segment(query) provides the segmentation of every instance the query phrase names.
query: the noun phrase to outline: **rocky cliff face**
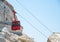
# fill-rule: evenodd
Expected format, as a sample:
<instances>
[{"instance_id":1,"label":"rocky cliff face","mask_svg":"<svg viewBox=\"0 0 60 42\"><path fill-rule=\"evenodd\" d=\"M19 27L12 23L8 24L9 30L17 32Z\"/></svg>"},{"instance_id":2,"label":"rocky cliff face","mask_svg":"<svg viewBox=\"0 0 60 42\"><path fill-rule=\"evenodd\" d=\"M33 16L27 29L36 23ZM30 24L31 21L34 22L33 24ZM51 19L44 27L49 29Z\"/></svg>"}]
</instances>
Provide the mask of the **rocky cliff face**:
<instances>
[{"instance_id":1,"label":"rocky cliff face","mask_svg":"<svg viewBox=\"0 0 60 42\"><path fill-rule=\"evenodd\" d=\"M19 36L19 35L12 33L11 33L7 30L5 29L7 29L6 26L4 30L1 31L3 32L0 32L0 42L34 42L34 40L26 35L27 34L21 33L23 34Z\"/></svg>"},{"instance_id":2,"label":"rocky cliff face","mask_svg":"<svg viewBox=\"0 0 60 42\"><path fill-rule=\"evenodd\" d=\"M9 7L4 3L0 1L0 21L8 21L9 22L13 20L13 15L14 17L13 13Z\"/></svg>"},{"instance_id":3,"label":"rocky cliff face","mask_svg":"<svg viewBox=\"0 0 60 42\"><path fill-rule=\"evenodd\" d=\"M7 23L12 22L14 16L12 11L11 10L5 3L0 0L0 32L3 28L3 27L7 26L3 23L7 22L5 23L9 24Z\"/></svg>"},{"instance_id":4,"label":"rocky cliff face","mask_svg":"<svg viewBox=\"0 0 60 42\"><path fill-rule=\"evenodd\" d=\"M13 21L14 16L11 8L14 8L12 6L9 6L9 5L5 4L5 2L3 2L0 0L0 42L34 42L34 40L25 34L26 34L22 33L23 27L21 26L21 30L20 31L18 31L18 33L22 33L22 35L17 35L17 32L15 32L15 34L11 31L11 25L5 25L6 23L8 23ZM6 22L5 24L2 23ZM11 7L11 8L10 8ZM17 18L17 17L16 18Z\"/></svg>"},{"instance_id":5,"label":"rocky cliff face","mask_svg":"<svg viewBox=\"0 0 60 42\"><path fill-rule=\"evenodd\" d=\"M60 42L60 33L54 33L49 37L47 42Z\"/></svg>"}]
</instances>

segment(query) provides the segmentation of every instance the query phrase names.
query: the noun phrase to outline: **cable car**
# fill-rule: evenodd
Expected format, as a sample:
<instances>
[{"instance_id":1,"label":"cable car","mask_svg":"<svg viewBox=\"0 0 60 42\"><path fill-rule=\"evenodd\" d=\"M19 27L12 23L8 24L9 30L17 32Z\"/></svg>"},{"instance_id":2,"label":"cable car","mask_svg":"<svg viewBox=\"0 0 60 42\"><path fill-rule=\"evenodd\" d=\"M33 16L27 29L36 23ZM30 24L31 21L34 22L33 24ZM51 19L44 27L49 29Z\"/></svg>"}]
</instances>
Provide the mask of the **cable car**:
<instances>
[{"instance_id":1,"label":"cable car","mask_svg":"<svg viewBox=\"0 0 60 42\"><path fill-rule=\"evenodd\" d=\"M11 22L13 23L12 24L11 28L13 31L20 30L21 25L20 27L20 21L16 20L15 14L14 12L14 18L15 20Z\"/></svg>"},{"instance_id":2,"label":"cable car","mask_svg":"<svg viewBox=\"0 0 60 42\"><path fill-rule=\"evenodd\" d=\"M20 30L20 21L13 21L12 24L12 30L16 31L14 30Z\"/></svg>"}]
</instances>

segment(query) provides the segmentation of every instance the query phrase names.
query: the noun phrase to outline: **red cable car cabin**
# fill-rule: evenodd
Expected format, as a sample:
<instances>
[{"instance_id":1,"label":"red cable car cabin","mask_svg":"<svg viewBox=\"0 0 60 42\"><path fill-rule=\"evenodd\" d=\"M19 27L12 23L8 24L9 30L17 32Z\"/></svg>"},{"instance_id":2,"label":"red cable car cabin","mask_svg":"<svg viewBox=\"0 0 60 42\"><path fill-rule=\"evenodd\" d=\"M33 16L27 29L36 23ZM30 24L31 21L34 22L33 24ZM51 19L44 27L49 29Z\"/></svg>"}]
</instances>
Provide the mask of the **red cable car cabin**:
<instances>
[{"instance_id":1,"label":"red cable car cabin","mask_svg":"<svg viewBox=\"0 0 60 42\"><path fill-rule=\"evenodd\" d=\"M11 28L13 31L20 30L20 21L16 20L15 13L14 11L14 22L13 20Z\"/></svg>"},{"instance_id":2,"label":"red cable car cabin","mask_svg":"<svg viewBox=\"0 0 60 42\"><path fill-rule=\"evenodd\" d=\"M13 31L18 30L20 30L20 21L13 21L12 24L12 29Z\"/></svg>"}]
</instances>

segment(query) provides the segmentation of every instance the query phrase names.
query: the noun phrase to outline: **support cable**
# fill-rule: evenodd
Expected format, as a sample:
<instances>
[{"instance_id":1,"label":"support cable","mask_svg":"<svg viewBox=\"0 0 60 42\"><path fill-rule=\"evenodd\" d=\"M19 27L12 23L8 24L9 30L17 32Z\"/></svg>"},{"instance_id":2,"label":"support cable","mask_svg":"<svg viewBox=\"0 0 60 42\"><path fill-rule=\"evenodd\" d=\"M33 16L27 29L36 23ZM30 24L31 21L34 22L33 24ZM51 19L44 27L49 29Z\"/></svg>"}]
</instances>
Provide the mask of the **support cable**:
<instances>
[{"instance_id":1,"label":"support cable","mask_svg":"<svg viewBox=\"0 0 60 42\"><path fill-rule=\"evenodd\" d=\"M51 30L45 25L35 16L34 16L32 12L31 12L26 8L17 0L15 1L21 6L28 12L31 14L29 15L31 15L38 21L40 25L44 26L45 28L51 32L54 32Z\"/></svg>"},{"instance_id":2,"label":"support cable","mask_svg":"<svg viewBox=\"0 0 60 42\"><path fill-rule=\"evenodd\" d=\"M26 19L22 16L19 14L17 14L21 17L29 24L37 31L45 37L47 38L48 37L44 34L33 25Z\"/></svg>"}]
</instances>

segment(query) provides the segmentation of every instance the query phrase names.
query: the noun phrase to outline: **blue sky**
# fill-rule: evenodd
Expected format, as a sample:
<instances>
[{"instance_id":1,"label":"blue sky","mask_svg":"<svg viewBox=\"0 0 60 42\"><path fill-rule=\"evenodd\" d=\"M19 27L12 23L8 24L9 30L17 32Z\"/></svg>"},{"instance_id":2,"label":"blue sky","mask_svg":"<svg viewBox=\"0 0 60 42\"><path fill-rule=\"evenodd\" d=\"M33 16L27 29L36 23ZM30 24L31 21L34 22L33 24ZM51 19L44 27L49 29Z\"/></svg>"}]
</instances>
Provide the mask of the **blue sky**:
<instances>
[{"instance_id":1,"label":"blue sky","mask_svg":"<svg viewBox=\"0 0 60 42\"><path fill-rule=\"evenodd\" d=\"M60 32L60 0L17 0L20 2L18 2L15 0L6 0L11 4L12 4L15 9L17 12L18 13L17 16L20 21L21 21L21 25L24 27L23 32L27 34L29 36L33 38L34 38L35 42L47 42L47 38L54 32L58 32ZM42 23L48 27L49 29L53 31L53 32L52 32L51 32L39 23L28 11L25 11L27 10L23 8L27 8L31 13L32 11L32 14L38 18L41 22ZM28 21L40 31L48 37L43 36L40 32L39 32L34 29L27 21L26 21L27 19ZM20 3L25 7L23 7L18 3ZM24 18L21 17L22 15L26 20L22 19ZM18 15L19 13L21 16L19 16L19 15Z\"/></svg>"}]
</instances>

